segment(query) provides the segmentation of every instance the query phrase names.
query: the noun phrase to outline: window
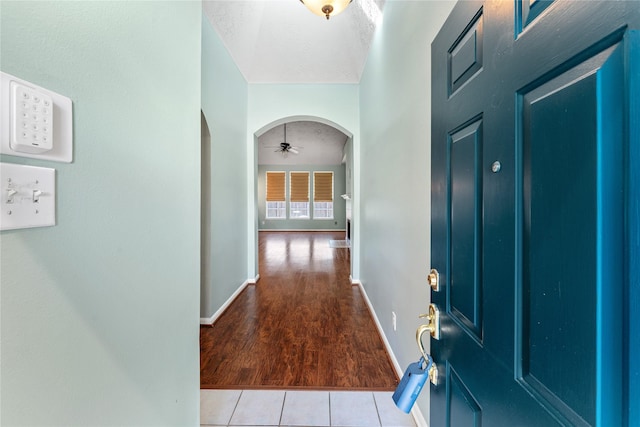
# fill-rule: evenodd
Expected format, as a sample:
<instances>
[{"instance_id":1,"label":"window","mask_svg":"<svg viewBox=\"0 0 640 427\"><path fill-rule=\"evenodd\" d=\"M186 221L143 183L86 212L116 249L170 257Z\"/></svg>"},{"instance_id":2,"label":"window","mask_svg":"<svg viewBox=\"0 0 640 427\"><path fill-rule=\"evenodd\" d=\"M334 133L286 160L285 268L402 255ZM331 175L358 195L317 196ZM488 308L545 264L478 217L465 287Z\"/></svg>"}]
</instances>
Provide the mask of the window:
<instances>
[{"instance_id":1,"label":"window","mask_svg":"<svg viewBox=\"0 0 640 427\"><path fill-rule=\"evenodd\" d=\"M266 209L267 210L266 215L266 219L286 219L286 202L267 202Z\"/></svg>"},{"instance_id":2,"label":"window","mask_svg":"<svg viewBox=\"0 0 640 427\"><path fill-rule=\"evenodd\" d=\"M290 202L290 218L295 219L309 219L309 202Z\"/></svg>"},{"instance_id":3,"label":"window","mask_svg":"<svg viewBox=\"0 0 640 427\"><path fill-rule=\"evenodd\" d=\"M290 172L290 219L307 219L310 217L309 212L309 172Z\"/></svg>"},{"instance_id":4,"label":"window","mask_svg":"<svg viewBox=\"0 0 640 427\"><path fill-rule=\"evenodd\" d=\"M286 172L278 171L266 171L266 219L287 219L287 201L289 206L288 219L311 219L311 208L310 185L311 171L289 171L289 183L286 182ZM334 172L313 172L313 219L334 219L334 205L333 201L334 185ZM290 189L287 196L287 183Z\"/></svg>"},{"instance_id":5,"label":"window","mask_svg":"<svg viewBox=\"0 0 640 427\"><path fill-rule=\"evenodd\" d=\"M313 214L315 219L333 219L333 195L334 189L333 176L333 172L314 172L314 210Z\"/></svg>"},{"instance_id":6,"label":"window","mask_svg":"<svg viewBox=\"0 0 640 427\"><path fill-rule=\"evenodd\" d=\"M266 219L286 219L286 214L285 182L285 172L276 172L268 171L266 174Z\"/></svg>"},{"instance_id":7,"label":"window","mask_svg":"<svg viewBox=\"0 0 640 427\"><path fill-rule=\"evenodd\" d=\"M314 219L333 219L333 202L314 202Z\"/></svg>"}]
</instances>

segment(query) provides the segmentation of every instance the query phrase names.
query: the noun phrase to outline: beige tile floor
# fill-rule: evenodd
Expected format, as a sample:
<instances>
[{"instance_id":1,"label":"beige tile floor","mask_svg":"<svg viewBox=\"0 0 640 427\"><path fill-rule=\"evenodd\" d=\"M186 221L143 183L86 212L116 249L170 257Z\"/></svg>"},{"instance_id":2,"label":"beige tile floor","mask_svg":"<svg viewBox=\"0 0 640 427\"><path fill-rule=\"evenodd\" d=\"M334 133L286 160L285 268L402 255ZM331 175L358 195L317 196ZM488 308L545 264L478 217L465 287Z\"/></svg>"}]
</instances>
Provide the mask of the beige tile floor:
<instances>
[{"instance_id":1,"label":"beige tile floor","mask_svg":"<svg viewBox=\"0 0 640 427\"><path fill-rule=\"evenodd\" d=\"M396 407L391 397L392 392L361 392L289 391L224 390L201 390L201 426L242 426L261 427L265 426L346 427L414 427L415 423L410 415L405 414Z\"/></svg>"}]
</instances>

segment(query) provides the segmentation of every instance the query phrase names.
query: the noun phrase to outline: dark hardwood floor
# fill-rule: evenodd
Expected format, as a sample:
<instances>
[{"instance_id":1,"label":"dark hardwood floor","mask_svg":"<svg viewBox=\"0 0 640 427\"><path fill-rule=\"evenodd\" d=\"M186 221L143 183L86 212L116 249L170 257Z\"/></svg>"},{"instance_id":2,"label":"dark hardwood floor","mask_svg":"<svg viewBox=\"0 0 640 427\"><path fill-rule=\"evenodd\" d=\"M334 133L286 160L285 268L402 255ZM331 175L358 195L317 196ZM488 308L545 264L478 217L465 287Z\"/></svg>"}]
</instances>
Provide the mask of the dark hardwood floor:
<instances>
[{"instance_id":1,"label":"dark hardwood floor","mask_svg":"<svg viewBox=\"0 0 640 427\"><path fill-rule=\"evenodd\" d=\"M249 285L211 327L205 326L200 328L201 364L201 388L245 388L256 389L301 388L339 390L394 390L398 381L374 322L358 287L350 285L349 250L329 248L329 239L344 240L344 232L269 232L259 234L260 279L256 285Z\"/></svg>"}]
</instances>

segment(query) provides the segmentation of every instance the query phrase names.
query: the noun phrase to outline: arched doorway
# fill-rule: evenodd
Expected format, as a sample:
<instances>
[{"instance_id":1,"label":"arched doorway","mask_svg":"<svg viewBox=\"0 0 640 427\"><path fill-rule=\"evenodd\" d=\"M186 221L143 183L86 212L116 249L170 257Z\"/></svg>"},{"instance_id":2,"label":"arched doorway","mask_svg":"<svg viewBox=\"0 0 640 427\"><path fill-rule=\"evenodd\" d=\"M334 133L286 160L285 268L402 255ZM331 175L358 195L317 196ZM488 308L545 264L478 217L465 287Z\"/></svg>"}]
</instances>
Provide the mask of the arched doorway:
<instances>
[{"instance_id":1,"label":"arched doorway","mask_svg":"<svg viewBox=\"0 0 640 427\"><path fill-rule=\"evenodd\" d=\"M276 165L274 169L290 171L301 169L308 170L311 176L318 170L330 169L337 164L341 165L341 174L337 175L334 192L334 215L331 224L345 231L345 239L355 243L352 238L352 196L354 192L353 167L353 134L339 124L320 117L308 116L292 116L280 118L264 126L254 133L253 180L254 193L253 198L254 224L253 228L255 248L254 261L256 277L259 277L258 242L258 234L261 229L331 229L328 222L314 222L312 217L305 221L295 220L295 225L291 222L279 220L276 226L269 226L266 216L265 197L264 193L266 168L260 165L260 155L267 153L271 155L268 160L269 164ZM297 153L282 153L280 144L285 142L285 124L289 130L287 143L294 143L301 147ZM335 154L330 153L328 148L337 149L328 146L340 142L340 150L336 161ZM354 256L350 267L353 272ZM274 158L282 160L274 163Z\"/></svg>"}]
</instances>

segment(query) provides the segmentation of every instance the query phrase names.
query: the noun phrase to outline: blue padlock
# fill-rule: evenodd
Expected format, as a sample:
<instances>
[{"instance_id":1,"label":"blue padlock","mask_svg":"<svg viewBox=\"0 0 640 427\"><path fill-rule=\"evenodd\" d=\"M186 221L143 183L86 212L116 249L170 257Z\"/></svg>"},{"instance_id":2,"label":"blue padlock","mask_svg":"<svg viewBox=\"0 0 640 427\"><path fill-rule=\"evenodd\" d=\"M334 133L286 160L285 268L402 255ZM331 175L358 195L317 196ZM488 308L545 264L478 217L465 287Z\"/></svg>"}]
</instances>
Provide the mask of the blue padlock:
<instances>
[{"instance_id":1,"label":"blue padlock","mask_svg":"<svg viewBox=\"0 0 640 427\"><path fill-rule=\"evenodd\" d=\"M406 413L410 412L416 400L429 376L429 371L433 363L433 360L428 354L425 362L425 357L421 357L419 361L409 365L405 372L392 397L397 407Z\"/></svg>"}]
</instances>

